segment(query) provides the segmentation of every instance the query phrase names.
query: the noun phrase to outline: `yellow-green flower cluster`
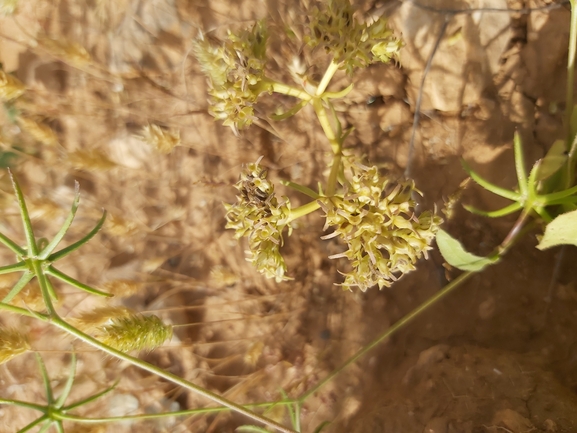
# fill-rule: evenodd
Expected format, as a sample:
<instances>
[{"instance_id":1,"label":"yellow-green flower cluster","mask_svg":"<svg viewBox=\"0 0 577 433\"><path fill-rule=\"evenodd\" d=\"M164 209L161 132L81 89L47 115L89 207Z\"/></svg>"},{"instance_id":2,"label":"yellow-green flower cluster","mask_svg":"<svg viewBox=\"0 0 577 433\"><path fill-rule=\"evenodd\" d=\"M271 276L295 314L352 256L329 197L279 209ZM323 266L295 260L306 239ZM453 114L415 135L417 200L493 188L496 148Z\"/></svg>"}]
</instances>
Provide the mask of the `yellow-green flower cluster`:
<instances>
[{"instance_id":1,"label":"yellow-green flower cluster","mask_svg":"<svg viewBox=\"0 0 577 433\"><path fill-rule=\"evenodd\" d=\"M193 42L194 53L200 64L202 70L208 78L210 99L209 104L209 111L216 119L223 120L223 124L232 128L236 135L238 130L248 126L256 119L253 106L260 94L268 88L263 81L266 61L266 49L267 31L263 22L259 21L249 30L245 30L236 34L229 31L227 41L210 42L203 34Z\"/></svg>"},{"instance_id":2,"label":"yellow-green flower cluster","mask_svg":"<svg viewBox=\"0 0 577 433\"><path fill-rule=\"evenodd\" d=\"M340 237L347 245L348 251L329 257L333 258L346 257L351 261L352 271L344 274L345 280L342 285L346 288L358 287L363 291L375 285L380 288L387 287L407 273L415 269L415 262L423 256L427 257L427 252L442 220L431 212L426 211L417 216L414 209L416 204L411 195L416 192L414 182L410 180L394 184L379 174L377 167L368 167L357 164L349 164L350 173L349 182L344 195L324 199L321 205L326 213L325 230L333 228L334 232L324 238Z\"/></svg>"},{"instance_id":3,"label":"yellow-green flower cluster","mask_svg":"<svg viewBox=\"0 0 577 433\"><path fill-rule=\"evenodd\" d=\"M349 0L328 0L323 8L315 7L312 11L312 19L310 24L311 34L306 40L311 47L323 46L326 52L333 55L333 61L350 74L354 68L366 66L376 60L383 62L387 62L396 57L403 43L395 37L383 17L369 24L358 22L353 15L355 11Z\"/></svg>"},{"instance_id":4,"label":"yellow-green flower cluster","mask_svg":"<svg viewBox=\"0 0 577 433\"><path fill-rule=\"evenodd\" d=\"M280 253L280 248L283 244L283 231L286 226L290 236L292 229L289 222L291 210L289 199L285 197L278 200L274 191L274 186L267 178L267 172L259 165L260 159L255 163L250 164L242 171L239 182L235 186L240 193L237 197L238 201L232 205L225 203L227 224L226 228L235 229L235 238L247 237L249 246L247 260L253 264L259 272L269 278L273 278L278 282L289 279L286 275L286 264Z\"/></svg>"}]
</instances>

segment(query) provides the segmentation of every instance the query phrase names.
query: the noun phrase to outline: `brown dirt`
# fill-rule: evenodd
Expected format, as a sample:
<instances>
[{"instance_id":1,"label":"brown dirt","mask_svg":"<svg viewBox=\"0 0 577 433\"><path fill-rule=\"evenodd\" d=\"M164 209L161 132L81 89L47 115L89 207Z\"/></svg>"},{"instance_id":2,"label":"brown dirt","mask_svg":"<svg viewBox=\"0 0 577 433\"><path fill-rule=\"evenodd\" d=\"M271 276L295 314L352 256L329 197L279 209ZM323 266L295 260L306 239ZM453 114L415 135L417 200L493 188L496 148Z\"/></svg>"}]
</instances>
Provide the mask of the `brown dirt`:
<instances>
[{"instance_id":1,"label":"brown dirt","mask_svg":"<svg viewBox=\"0 0 577 433\"><path fill-rule=\"evenodd\" d=\"M82 204L67 242L86 234L106 207L110 217L101 233L78 254L70 256L62 270L97 288L121 279L137 282L139 292L113 302L158 315L178 325L173 342L144 357L181 376L241 403L279 399L279 388L296 397L441 288L456 272L446 272L437 253L390 289L346 293L333 284L342 281L335 262L326 257L343 249L334 241L320 241L323 223L318 215L309 216L289 238L284 249L292 281L279 284L261 278L244 259L243 248L224 227L223 201L232 202L240 166L261 157L275 179L286 178L314 188L328 161L326 139L308 111L275 126L277 136L255 126L238 138L206 114L205 81L190 53L190 41L201 30L223 35L229 26L243 26L270 15L278 25L296 14L294 2L267 1L135 0L84 2L34 0L22 3L17 17L0 19L0 62L26 84L25 114L55 131L58 142L38 139L9 122L8 114L2 114L2 144L17 153L13 168L24 187L37 231L48 238L57 231L72 200L74 179L80 183ZM572 264L576 258L574 248L539 253L533 233L515 246L501 263L476 276L338 376L304 404L302 432L311 432L324 420L332 421L326 432L392 433L529 432L577 432L577 291ZM412 172L424 195L422 207L440 206L465 177L459 161L464 158L482 175L507 188L515 184L511 139L516 128L522 135L528 161L538 159L561 134L569 12L564 8L527 15L511 14L457 15L450 22L425 85ZM399 67L374 65L354 76L355 89L340 109L343 123L356 126L348 146L397 177L406 167L412 122L422 71L445 16L404 4L365 1L359 5L365 15L387 11L407 42ZM84 413L95 417L200 407L207 401L77 345L81 360L72 400L102 389L121 376L119 389ZM32 347L44 356L56 388L65 382L71 340L32 321L1 313L1 322L29 330ZM445 227L475 253L486 254L501 242L515 220L486 220L459 209ZM33 356L27 353L0 368L0 397L41 401L42 389ZM192 418L109 426L108 431L228 432L247 421L233 414L209 418ZM135 135L149 122L180 131L183 144L168 155L157 154ZM23 239L6 173L1 171L2 232L13 239ZM102 303L63 286L59 311L70 317ZM74 64L68 55L47 50L46 38L81 43L93 58L87 64ZM542 6L541 0L520 1L500 2L431 1L426 3L437 8ZM31 412L0 406L0 432L14 432L35 418ZM474 186L466 191L462 201L492 210L503 204ZM271 40L272 70L287 80L279 40ZM78 158L78 151L97 150L109 160ZM287 415L277 410L268 415L287 422ZM282 99L268 100L269 105L290 103ZM3 250L2 264L14 259Z\"/></svg>"}]
</instances>

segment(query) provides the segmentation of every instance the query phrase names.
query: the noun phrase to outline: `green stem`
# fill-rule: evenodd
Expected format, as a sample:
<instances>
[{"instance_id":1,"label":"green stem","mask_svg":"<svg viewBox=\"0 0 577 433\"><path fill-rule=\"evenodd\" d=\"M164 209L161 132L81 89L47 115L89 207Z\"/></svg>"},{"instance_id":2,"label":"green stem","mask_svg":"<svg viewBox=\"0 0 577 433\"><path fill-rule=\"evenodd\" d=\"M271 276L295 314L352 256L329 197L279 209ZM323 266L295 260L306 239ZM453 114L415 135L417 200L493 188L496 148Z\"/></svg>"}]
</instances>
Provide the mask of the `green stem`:
<instances>
[{"instance_id":1,"label":"green stem","mask_svg":"<svg viewBox=\"0 0 577 433\"><path fill-rule=\"evenodd\" d=\"M305 91L289 85L267 79L261 82L264 87L271 86L273 92L290 96L298 98L305 101L308 101L312 99L312 96Z\"/></svg>"},{"instance_id":2,"label":"green stem","mask_svg":"<svg viewBox=\"0 0 577 433\"><path fill-rule=\"evenodd\" d=\"M79 330L66 322L55 314L50 323L90 345L116 358L120 359L151 373L194 392L214 402L246 416L253 420L284 433L295 433L294 431L283 426L274 421L259 415L245 408L214 393L192 383L180 377L144 361L112 348Z\"/></svg>"},{"instance_id":3,"label":"green stem","mask_svg":"<svg viewBox=\"0 0 577 433\"><path fill-rule=\"evenodd\" d=\"M338 176L341 169L342 161L342 152L340 152L334 156L329 176L328 181L326 193L329 198L335 194Z\"/></svg>"},{"instance_id":4,"label":"green stem","mask_svg":"<svg viewBox=\"0 0 577 433\"><path fill-rule=\"evenodd\" d=\"M314 96L321 96L326 90L331 80L338 69L339 65L333 61L331 61L316 91Z\"/></svg>"},{"instance_id":5,"label":"green stem","mask_svg":"<svg viewBox=\"0 0 577 433\"><path fill-rule=\"evenodd\" d=\"M316 392L342 371L358 360L368 352L378 345L384 340L388 338L405 326L427 309L455 289L475 273L469 271L462 274L451 282L445 287L394 324L370 343L359 351L346 361L338 368L332 372L315 386L298 398L299 402L304 402L310 396Z\"/></svg>"},{"instance_id":6,"label":"green stem","mask_svg":"<svg viewBox=\"0 0 577 433\"><path fill-rule=\"evenodd\" d=\"M316 201L313 201L306 204L291 210L290 215L288 219L288 223L289 223L301 217L311 213L315 211L320 208L320 204Z\"/></svg>"},{"instance_id":7,"label":"green stem","mask_svg":"<svg viewBox=\"0 0 577 433\"><path fill-rule=\"evenodd\" d=\"M567 72L567 83L566 98L565 117L566 139L566 149L569 151L568 166L567 187L572 186L574 179L573 180L576 160L576 153L577 142L572 135L572 131L573 103L574 82L575 60L577 45L577 12L576 8L577 4L576 0L570 0L571 8L570 31Z\"/></svg>"}]
</instances>

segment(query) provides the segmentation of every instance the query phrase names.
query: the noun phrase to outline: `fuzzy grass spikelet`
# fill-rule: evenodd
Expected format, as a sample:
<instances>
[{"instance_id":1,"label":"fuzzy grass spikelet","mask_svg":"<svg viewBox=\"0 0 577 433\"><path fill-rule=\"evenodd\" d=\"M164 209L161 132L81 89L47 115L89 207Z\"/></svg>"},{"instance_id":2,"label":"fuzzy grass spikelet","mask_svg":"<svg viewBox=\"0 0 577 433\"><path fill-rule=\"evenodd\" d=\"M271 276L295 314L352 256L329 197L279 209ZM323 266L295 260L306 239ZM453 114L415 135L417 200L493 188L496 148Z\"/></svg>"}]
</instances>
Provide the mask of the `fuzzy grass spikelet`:
<instances>
[{"instance_id":1,"label":"fuzzy grass spikelet","mask_svg":"<svg viewBox=\"0 0 577 433\"><path fill-rule=\"evenodd\" d=\"M132 316L122 317L113 319L112 323L98 328L97 333L100 340L105 344L120 351L127 352L135 350L152 350L160 346L172 337L172 327L164 324L157 316L130 315Z\"/></svg>"},{"instance_id":2,"label":"fuzzy grass spikelet","mask_svg":"<svg viewBox=\"0 0 577 433\"><path fill-rule=\"evenodd\" d=\"M348 245L348 251L329 257L334 259L344 257L350 260L353 270L344 274L345 280L342 285L346 288L358 287L363 291L377 284L380 288L387 287L407 273L413 270L418 259L427 255L442 219L428 210L417 216L415 212L416 203L412 197L413 193L419 193L411 179L394 185L389 179L381 177L376 166L368 167L353 163L349 165L350 177L346 192L342 195L324 199L322 205L326 213L325 230L333 227L334 232L322 238L338 237Z\"/></svg>"},{"instance_id":3,"label":"fuzzy grass spikelet","mask_svg":"<svg viewBox=\"0 0 577 433\"><path fill-rule=\"evenodd\" d=\"M400 40L395 37L384 19L377 20L370 24L360 23L354 17L355 10L349 0L327 0L322 8L314 7L311 14L310 35L307 39L308 44L313 47L322 46L328 54L333 54L333 61L349 74L357 67L365 67L375 60L383 62L387 62L397 57L402 44Z\"/></svg>"},{"instance_id":4,"label":"fuzzy grass spikelet","mask_svg":"<svg viewBox=\"0 0 577 433\"><path fill-rule=\"evenodd\" d=\"M16 119L21 129L27 133L37 141L45 145L50 146L54 146L58 144L58 138L55 132L47 125L43 123L40 123L30 118L20 116Z\"/></svg>"},{"instance_id":5,"label":"fuzzy grass spikelet","mask_svg":"<svg viewBox=\"0 0 577 433\"><path fill-rule=\"evenodd\" d=\"M180 144L180 133L177 131L171 131L165 130L154 124L150 124L143 127L142 132L139 138L159 152L163 154L169 154L174 148Z\"/></svg>"},{"instance_id":6,"label":"fuzzy grass spikelet","mask_svg":"<svg viewBox=\"0 0 577 433\"><path fill-rule=\"evenodd\" d=\"M17 98L23 94L26 90L24 84L12 75L5 72L0 68L0 101L7 102Z\"/></svg>"},{"instance_id":7,"label":"fuzzy grass spikelet","mask_svg":"<svg viewBox=\"0 0 577 433\"><path fill-rule=\"evenodd\" d=\"M278 200L275 194L273 185L267 178L267 172L259 165L260 159L255 163L249 164L241 174L239 182L234 186L241 194L237 196L238 202L232 205L225 204L227 221L226 228L235 229L235 238L247 237L249 245L247 260L253 264L257 270L268 278L273 278L278 282L290 279L286 275L286 264L280 252L280 248L283 244L283 231L286 227L290 236L292 228L289 223L291 204L286 196Z\"/></svg>"},{"instance_id":8,"label":"fuzzy grass spikelet","mask_svg":"<svg viewBox=\"0 0 577 433\"><path fill-rule=\"evenodd\" d=\"M74 169L100 172L104 172L116 167L116 163L110 160L104 153L97 149L90 150L77 150L68 154L68 161Z\"/></svg>"},{"instance_id":9,"label":"fuzzy grass spikelet","mask_svg":"<svg viewBox=\"0 0 577 433\"><path fill-rule=\"evenodd\" d=\"M0 327L0 364L6 363L15 357L30 350L30 347L26 336L17 330L12 328Z\"/></svg>"},{"instance_id":10,"label":"fuzzy grass spikelet","mask_svg":"<svg viewBox=\"0 0 577 433\"><path fill-rule=\"evenodd\" d=\"M124 307L100 307L89 311L84 312L72 320L75 326L82 330L87 331L103 326L108 323L122 318L129 317L134 314L132 311Z\"/></svg>"}]
</instances>

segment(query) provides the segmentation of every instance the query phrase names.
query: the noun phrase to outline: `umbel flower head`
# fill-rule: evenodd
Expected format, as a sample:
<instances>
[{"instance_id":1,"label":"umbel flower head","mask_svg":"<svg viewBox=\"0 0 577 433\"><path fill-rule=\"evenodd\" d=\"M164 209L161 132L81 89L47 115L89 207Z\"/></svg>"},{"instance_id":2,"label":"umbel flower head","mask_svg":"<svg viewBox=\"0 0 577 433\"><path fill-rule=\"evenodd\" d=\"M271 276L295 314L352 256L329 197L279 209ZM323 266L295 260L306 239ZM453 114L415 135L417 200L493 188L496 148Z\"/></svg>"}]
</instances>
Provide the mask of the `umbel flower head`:
<instances>
[{"instance_id":1,"label":"umbel flower head","mask_svg":"<svg viewBox=\"0 0 577 433\"><path fill-rule=\"evenodd\" d=\"M402 45L401 41L395 37L383 17L369 24L358 22L353 15L355 11L349 0L327 0L322 8L316 7L312 10L310 26L311 33L307 40L308 44L313 47L322 46L326 52L333 55L333 61L349 74L357 67L365 67L375 60L386 62L398 57L398 52Z\"/></svg>"},{"instance_id":2,"label":"umbel flower head","mask_svg":"<svg viewBox=\"0 0 577 433\"><path fill-rule=\"evenodd\" d=\"M238 130L248 126L256 119L253 106L260 94L268 89L263 80L266 61L266 48L267 32L263 21L259 21L249 30L245 30L236 34L229 31L227 40L215 42L210 41L202 34L193 43L194 52L204 74L208 77L209 109L210 114L217 119L222 120L224 125L230 126L237 135Z\"/></svg>"},{"instance_id":3,"label":"umbel flower head","mask_svg":"<svg viewBox=\"0 0 577 433\"><path fill-rule=\"evenodd\" d=\"M248 237L249 248L247 260L253 264L257 270L268 278L273 278L278 282L289 279L286 275L286 264L280 253L280 248L283 244L283 230L287 226L289 236L292 230L289 221L291 207L288 198L284 197L277 199L272 183L267 178L267 172L259 164L262 157L257 162L247 165L241 174L239 182L234 186L240 193L237 197L237 203L224 205L227 211L226 216L227 221L226 228L235 229L235 238Z\"/></svg>"},{"instance_id":4,"label":"umbel flower head","mask_svg":"<svg viewBox=\"0 0 577 433\"><path fill-rule=\"evenodd\" d=\"M330 257L335 258L346 257L351 261L352 272L344 273L345 280L342 285L346 288L358 287L363 291L377 284L380 288L387 287L407 273L415 269L415 263L422 256L426 257L442 219L428 210L417 216L414 209L416 204L412 197L414 192L418 193L412 180L394 183L379 174L377 167L370 167L348 162L345 166L350 175L348 184L343 195L325 199L320 203L326 214L325 230L333 227L334 232L322 238L338 237L348 245L347 251Z\"/></svg>"}]
</instances>

